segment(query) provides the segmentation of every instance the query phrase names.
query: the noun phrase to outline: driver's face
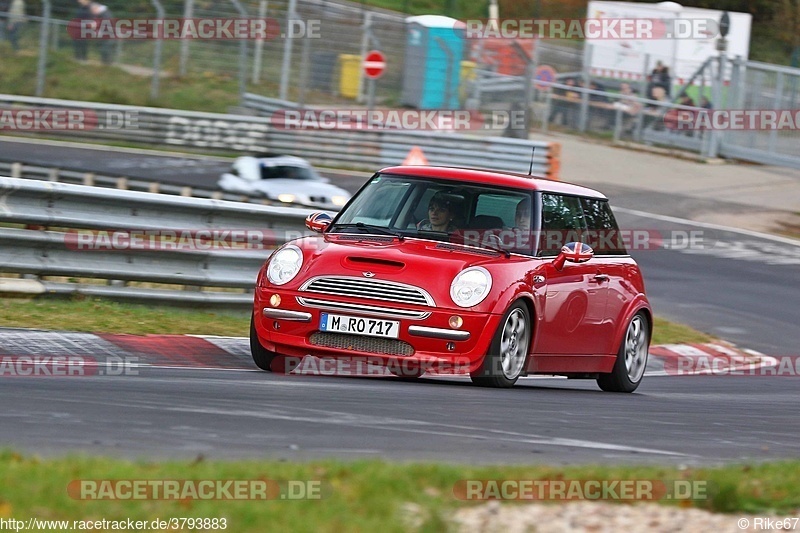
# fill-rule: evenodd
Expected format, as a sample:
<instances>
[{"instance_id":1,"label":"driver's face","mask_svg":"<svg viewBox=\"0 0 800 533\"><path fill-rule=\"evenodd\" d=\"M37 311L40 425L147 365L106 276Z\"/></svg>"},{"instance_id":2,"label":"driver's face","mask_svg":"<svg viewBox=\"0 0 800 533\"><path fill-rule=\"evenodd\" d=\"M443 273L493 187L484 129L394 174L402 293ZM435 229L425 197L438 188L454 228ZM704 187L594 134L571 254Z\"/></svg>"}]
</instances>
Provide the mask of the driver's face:
<instances>
[{"instance_id":1,"label":"driver's face","mask_svg":"<svg viewBox=\"0 0 800 533\"><path fill-rule=\"evenodd\" d=\"M428 217L432 225L437 226L446 226L452 219L452 214L449 207L433 202L429 205L428 212Z\"/></svg>"}]
</instances>

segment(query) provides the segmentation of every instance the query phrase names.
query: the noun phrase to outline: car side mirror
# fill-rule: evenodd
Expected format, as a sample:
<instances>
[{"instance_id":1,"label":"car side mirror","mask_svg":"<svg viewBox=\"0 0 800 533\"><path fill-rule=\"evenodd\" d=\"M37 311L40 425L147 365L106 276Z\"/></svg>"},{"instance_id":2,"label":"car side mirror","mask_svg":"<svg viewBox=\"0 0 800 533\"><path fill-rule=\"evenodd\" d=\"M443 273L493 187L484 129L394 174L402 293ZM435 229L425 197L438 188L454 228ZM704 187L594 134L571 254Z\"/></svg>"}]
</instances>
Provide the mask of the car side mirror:
<instances>
[{"instance_id":1,"label":"car side mirror","mask_svg":"<svg viewBox=\"0 0 800 533\"><path fill-rule=\"evenodd\" d=\"M553 264L556 269L560 271L564 266L565 262L578 263L583 263L588 261L593 258L594 253L592 248L588 244L576 242L570 242L563 246L558 256L554 259Z\"/></svg>"},{"instance_id":2,"label":"car side mirror","mask_svg":"<svg viewBox=\"0 0 800 533\"><path fill-rule=\"evenodd\" d=\"M331 224L332 220L331 216L327 213L323 212L316 212L311 214L306 218L305 223L307 228L315 232L321 233Z\"/></svg>"}]
</instances>

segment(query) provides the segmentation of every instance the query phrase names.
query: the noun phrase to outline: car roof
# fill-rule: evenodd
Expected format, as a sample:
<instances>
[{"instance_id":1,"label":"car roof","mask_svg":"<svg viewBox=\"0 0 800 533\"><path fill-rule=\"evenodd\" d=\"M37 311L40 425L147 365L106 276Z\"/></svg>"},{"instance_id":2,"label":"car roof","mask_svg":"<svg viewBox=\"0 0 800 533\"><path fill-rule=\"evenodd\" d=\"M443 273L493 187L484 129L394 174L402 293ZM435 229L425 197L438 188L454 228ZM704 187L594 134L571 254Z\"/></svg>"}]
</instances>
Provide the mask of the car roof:
<instances>
[{"instance_id":1,"label":"car roof","mask_svg":"<svg viewBox=\"0 0 800 533\"><path fill-rule=\"evenodd\" d=\"M579 196L606 199L605 195L595 190L575 184L547 179L543 176L530 176L523 174L494 170L436 166L394 166L381 169L379 173L429 178L436 178L480 184L486 184L558 193Z\"/></svg>"},{"instance_id":2,"label":"car roof","mask_svg":"<svg viewBox=\"0 0 800 533\"><path fill-rule=\"evenodd\" d=\"M310 168L311 166L309 162L303 158L287 155L261 155L254 157L258 160L260 165L264 167L283 166L292 166Z\"/></svg>"}]
</instances>

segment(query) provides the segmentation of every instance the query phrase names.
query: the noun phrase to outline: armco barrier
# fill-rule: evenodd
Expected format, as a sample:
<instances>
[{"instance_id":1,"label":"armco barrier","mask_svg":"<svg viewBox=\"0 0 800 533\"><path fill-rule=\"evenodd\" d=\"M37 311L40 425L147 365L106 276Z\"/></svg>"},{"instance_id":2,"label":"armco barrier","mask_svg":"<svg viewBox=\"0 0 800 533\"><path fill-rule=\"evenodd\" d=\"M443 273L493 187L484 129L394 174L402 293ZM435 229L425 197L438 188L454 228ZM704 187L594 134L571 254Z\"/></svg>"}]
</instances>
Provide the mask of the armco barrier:
<instances>
[{"instance_id":1,"label":"armco barrier","mask_svg":"<svg viewBox=\"0 0 800 533\"><path fill-rule=\"evenodd\" d=\"M485 136L398 130L290 130L273 128L270 118L208 113L7 95L0 95L0 111L11 109L17 110L38 108L84 110L98 116L98 127L82 130L57 131L49 130L40 133L67 137L71 140L97 140L119 142L155 144L175 149L214 150L249 153L270 152L291 154L306 158L316 165L362 170L376 170L380 167L400 164L415 145L422 148L430 164L488 168L507 171L528 172L531 148L537 148L533 169L534 174L549 176L553 174L548 165L547 153L553 143Z\"/></svg>"},{"instance_id":2,"label":"armco barrier","mask_svg":"<svg viewBox=\"0 0 800 533\"><path fill-rule=\"evenodd\" d=\"M0 177L0 272L30 275L38 279L18 279L0 278L0 292L10 285L35 293L77 293L127 299L193 303L222 304L246 308L252 300L252 290L258 270L276 245L305 233L304 220L311 210L278 207L101 188L69 184ZM195 248L135 249L104 247L88 250L75 245L79 230L157 232L237 231L248 231L246 240L261 244L261 249L214 247L210 249ZM81 278L95 282L81 284L46 280L47 277ZM166 285L142 288L141 282ZM128 282L140 282L138 286L129 286ZM185 290L187 286L197 288L193 291Z\"/></svg>"}]
</instances>

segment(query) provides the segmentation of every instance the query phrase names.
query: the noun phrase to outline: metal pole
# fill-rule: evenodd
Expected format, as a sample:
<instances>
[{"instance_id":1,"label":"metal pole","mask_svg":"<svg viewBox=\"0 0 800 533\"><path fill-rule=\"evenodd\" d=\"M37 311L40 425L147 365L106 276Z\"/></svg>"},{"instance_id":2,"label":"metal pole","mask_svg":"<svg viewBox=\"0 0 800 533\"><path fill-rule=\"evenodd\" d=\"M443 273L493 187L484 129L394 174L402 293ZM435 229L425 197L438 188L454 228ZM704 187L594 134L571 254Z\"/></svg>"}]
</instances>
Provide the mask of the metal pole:
<instances>
[{"instance_id":1,"label":"metal pole","mask_svg":"<svg viewBox=\"0 0 800 533\"><path fill-rule=\"evenodd\" d=\"M51 4L50 0L43 0L43 15L41 23L40 32L39 54L37 72L36 97L42 97L44 90L47 62L50 20L51 12Z\"/></svg>"},{"instance_id":2,"label":"metal pole","mask_svg":"<svg viewBox=\"0 0 800 533\"><path fill-rule=\"evenodd\" d=\"M260 82L260 78L262 63L264 40L260 38L256 40L254 48L254 55L253 66L252 81L254 84ZM259 19L264 20L266 19L268 10L268 4L267 0L261 0L259 6L258 15Z\"/></svg>"},{"instance_id":3,"label":"metal pole","mask_svg":"<svg viewBox=\"0 0 800 533\"><path fill-rule=\"evenodd\" d=\"M642 78L640 85L640 97L642 98L649 99L650 97L647 90L649 84L648 80L651 57L649 53L645 54L643 71Z\"/></svg>"},{"instance_id":4,"label":"metal pole","mask_svg":"<svg viewBox=\"0 0 800 533\"><path fill-rule=\"evenodd\" d=\"M581 95L581 107L579 121L579 132L586 132L588 122L589 102L589 94L588 92L591 78L590 75L590 71L592 59L592 54L593 50L592 46L587 44L585 48L583 71L584 89Z\"/></svg>"},{"instance_id":5,"label":"metal pole","mask_svg":"<svg viewBox=\"0 0 800 533\"><path fill-rule=\"evenodd\" d=\"M723 109L722 98L722 86L724 82L724 73L726 62L726 58L724 49L722 49L719 56L716 76L713 88L714 100L713 105L715 109ZM718 157L721 140L721 132L712 128L710 141L708 147L707 157L712 158Z\"/></svg>"},{"instance_id":6,"label":"metal pole","mask_svg":"<svg viewBox=\"0 0 800 533\"><path fill-rule=\"evenodd\" d=\"M373 77L368 80L368 102L367 106L369 111L373 111L375 104L375 89L376 81Z\"/></svg>"},{"instance_id":7,"label":"metal pole","mask_svg":"<svg viewBox=\"0 0 800 533\"><path fill-rule=\"evenodd\" d=\"M535 75L534 66L534 61L517 41L513 41L513 45L516 52L525 62L524 77L523 81L524 85L523 108L522 107L523 115L524 130L519 137L528 139L531 123L531 111L530 109L533 92L533 79Z\"/></svg>"},{"instance_id":8,"label":"metal pole","mask_svg":"<svg viewBox=\"0 0 800 533\"><path fill-rule=\"evenodd\" d=\"M288 92L292 47L292 38L290 34L293 22L296 16L296 6L297 0L289 0L287 12L287 17L286 34L283 53L279 97L282 100L288 100Z\"/></svg>"},{"instance_id":9,"label":"metal pole","mask_svg":"<svg viewBox=\"0 0 800 533\"><path fill-rule=\"evenodd\" d=\"M179 76L186 76L189 51L189 39L183 39L181 43L179 62ZM186 19L191 19L193 15L194 0L185 0L183 17Z\"/></svg>"},{"instance_id":10,"label":"metal pole","mask_svg":"<svg viewBox=\"0 0 800 533\"><path fill-rule=\"evenodd\" d=\"M303 107L305 104L305 100L308 81L308 76L310 67L309 62L311 43L311 39L306 35L303 40L302 55L301 64L302 68L300 81L299 104Z\"/></svg>"},{"instance_id":11,"label":"metal pole","mask_svg":"<svg viewBox=\"0 0 800 533\"><path fill-rule=\"evenodd\" d=\"M783 72L778 72L777 75L775 96L772 108L778 110L783 107L782 103L784 90L785 77ZM773 128L769 133L768 148L768 152L772 153L776 153L777 136L778 132L777 128Z\"/></svg>"},{"instance_id":12,"label":"metal pole","mask_svg":"<svg viewBox=\"0 0 800 533\"><path fill-rule=\"evenodd\" d=\"M241 102L243 102L246 90L247 50L247 41L241 38L240 43L239 72L239 97ZM248 18L248 13L238 0L231 0L231 2L243 18Z\"/></svg>"},{"instance_id":13,"label":"metal pole","mask_svg":"<svg viewBox=\"0 0 800 533\"><path fill-rule=\"evenodd\" d=\"M155 44L153 68L153 76L151 86L151 92L150 96L152 100L158 99L159 89L161 64L162 46L162 40L160 37L156 40ZM159 0L151 0L152 5L155 7L158 18L163 20L165 17L165 11Z\"/></svg>"},{"instance_id":14,"label":"metal pole","mask_svg":"<svg viewBox=\"0 0 800 533\"><path fill-rule=\"evenodd\" d=\"M361 61L363 61L368 52L371 39L372 25L372 11L368 11L364 13L364 21L362 27L362 38L360 52ZM363 103L364 99L364 86L365 88L363 68L359 68L359 74L357 100L358 103Z\"/></svg>"}]
</instances>

